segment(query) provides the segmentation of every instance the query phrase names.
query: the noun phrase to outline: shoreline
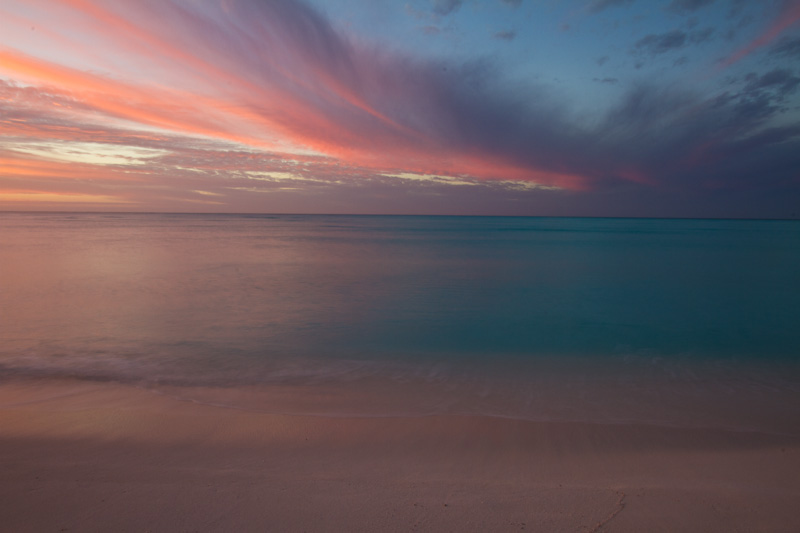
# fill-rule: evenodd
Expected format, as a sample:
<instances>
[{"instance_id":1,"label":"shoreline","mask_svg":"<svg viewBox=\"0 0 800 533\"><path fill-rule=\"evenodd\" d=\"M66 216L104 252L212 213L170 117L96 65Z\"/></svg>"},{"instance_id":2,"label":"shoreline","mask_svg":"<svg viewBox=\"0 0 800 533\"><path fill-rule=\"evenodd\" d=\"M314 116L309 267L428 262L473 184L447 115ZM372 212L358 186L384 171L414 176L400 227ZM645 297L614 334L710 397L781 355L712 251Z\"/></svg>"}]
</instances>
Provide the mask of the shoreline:
<instances>
[{"instance_id":1,"label":"shoreline","mask_svg":"<svg viewBox=\"0 0 800 533\"><path fill-rule=\"evenodd\" d=\"M317 373L307 371L315 361L307 360L283 375L262 379L212 379L196 380L175 370L176 379L130 375L94 374L69 369L16 371L11 365L2 382L6 387L85 388L93 384L134 388L176 400L239 412L344 418L398 418L428 416L474 416L534 422L567 422L616 425L641 425L679 429L690 428L800 436L800 389L795 378L800 370L797 364L751 361L675 361L641 357L592 358L576 357L565 358L545 357L507 363L503 369L487 363L449 367L437 364L419 367L349 361L318 361Z\"/></svg>"},{"instance_id":2,"label":"shoreline","mask_svg":"<svg viewBox=\"0 0 800 533\"><path fill-rule=\"evenodd\" d=\"M304 531L346 530L431 531L630 531L653 530L710 531L793 531L800 522L796 501L800 500L800 440L797 436L653 426L526 421L467 415L438 415L422 417L324 417L246 412L183 401L130 385L62 380L0 382L0 456L5 474L0 489L0 523L15 531L220 531L243 530Z\"/></svg>"}]
</instances>

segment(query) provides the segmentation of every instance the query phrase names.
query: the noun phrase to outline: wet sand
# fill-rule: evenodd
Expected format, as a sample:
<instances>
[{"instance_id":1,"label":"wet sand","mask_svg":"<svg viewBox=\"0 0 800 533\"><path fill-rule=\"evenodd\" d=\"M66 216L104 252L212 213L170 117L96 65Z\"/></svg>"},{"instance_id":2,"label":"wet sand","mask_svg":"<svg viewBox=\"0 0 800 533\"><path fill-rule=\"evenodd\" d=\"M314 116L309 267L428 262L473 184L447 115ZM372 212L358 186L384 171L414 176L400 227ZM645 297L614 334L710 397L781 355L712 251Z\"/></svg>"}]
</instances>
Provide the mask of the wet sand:
<instances>
[{"instance_id":1,"label":"wet sand","mask_svg":"<svg viewBox=\"0 0 800 533\"><path fill-rule=\"evenodd\" d=\"M474 416L442 416L366 418L274 415L193 403L129 385L61 380L27 380L0 383L0 523L5 531L556 531L797 531L800 527L800 442L798 436L705 429L672 428L632 424L598 424L524 421Z\"/></svg>"}]
</instances>

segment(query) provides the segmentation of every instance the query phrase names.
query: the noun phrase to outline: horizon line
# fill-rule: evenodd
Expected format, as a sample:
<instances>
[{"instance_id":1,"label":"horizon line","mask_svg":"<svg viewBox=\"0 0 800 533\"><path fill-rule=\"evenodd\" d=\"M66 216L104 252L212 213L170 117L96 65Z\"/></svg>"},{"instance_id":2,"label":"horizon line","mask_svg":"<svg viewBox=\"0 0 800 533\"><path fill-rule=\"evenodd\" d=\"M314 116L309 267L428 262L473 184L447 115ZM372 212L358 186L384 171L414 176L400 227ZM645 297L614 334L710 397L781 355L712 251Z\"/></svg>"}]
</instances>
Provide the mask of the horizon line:
<instances>
[{"instance_id":1,"label":"horizon line","mask_svg":"<svg viewBox=\"0 0 800 533\"><path fill-rule=\"evenodd\" d=\"M703 217L681 216L639 216L583 215L528 215L452 214L366 213L281 213L257 212L185 212L163 211L70 211L48 210L6 210L0 209L0 215L7 214L28 214L115 215L149 215L226 216L274 217L283 216L309 216L330 217L334 216L349 217L430 217L453 218L547 218L580 219L619 219L642 220L709 220L732 221L800 221L800 217L791 218L781 217L719 217L707 216Z\"/></svg>"}]
</instances>

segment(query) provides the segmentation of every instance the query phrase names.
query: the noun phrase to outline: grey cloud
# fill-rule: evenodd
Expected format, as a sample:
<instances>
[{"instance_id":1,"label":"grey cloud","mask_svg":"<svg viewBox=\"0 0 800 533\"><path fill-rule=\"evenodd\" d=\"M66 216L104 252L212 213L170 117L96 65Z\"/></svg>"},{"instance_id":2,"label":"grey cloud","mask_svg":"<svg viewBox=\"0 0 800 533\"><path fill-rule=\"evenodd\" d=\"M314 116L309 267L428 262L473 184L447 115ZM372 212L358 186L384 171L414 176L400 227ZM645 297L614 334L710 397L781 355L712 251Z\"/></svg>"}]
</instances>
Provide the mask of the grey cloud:
<instances>
[{"instance_id":1,"label":"grey cloud","mask_svg":"<svg viewBox=\"0 0 800 533\"><path fill-rule=\"evenodd\" d=\"M730 40L736 39L740 31L755 22L755 18L750 14L746 14L742 15L742 11L730 14L728 19L733 19L738 18L738 21L733 24L725 31L723 35L725 39Z\"/></svg>"},{"instance_id":2,"label":"grey cloud","mask_svg":"<svg viewBox=\"0 0 800 533\"><path fill-rule=\"evenodd\" d=\"M501 0L501 2L512 7L516 8L520 6L522 2L522 0Z\"/></svg>"},{"instance_id":3,"label":"grey cloud","mask_svg":"<svg viewBox=\"0 0 800 533\"><path fill-rule=\"evenodd\" d=\"M309 110L341 125L343 135L376 151L400 142L410 149L452 157L467 153L530 171L533 178L540 171L582 176L588 187L600 192L625 188L641 196L667 190L697 198L698 191L723 190L733 195L743 190L745 205L753 196L753 192L782 201L800 196L798 185L787 191L785 184L800 179L800 139L796 128L768 128L768 121L784 112L781 99L797 90L800 82L793 72L779 69L745 78L730 86L729 93L713 98L674 87L639 84L626 89L618 105L611 109L597 127L579 123L570 112L570 103L544 86L505 85L503 69L488 60L463 64L422 60L381 51L356 48L333 29L331 23L303 4L277 1L257 6L270 6L261 20L275 25L275 35L294 53L285 58L296 72L306 73L311 81L318 71L356 94L378 112L402 125L410 134L400 134L356 110L350 113L343 107L322 107L317 92L307 99ZM262 62L246 52L259 49L261 32L250 31L250 40L242 39L240 27L230 28L228 59L244 72L263 72ZM676 31L643 38L641 52L662 53L683 47L690 40L687 33ZM244 28L258 27L258 17L247 14L239 25ZM206 37L211 32L201 31L197 38L198 46L210 46ZM631 172L644 176L647 184L632 182ZM608 6L629 3L625 0L597 2ZM302 99L304 88L292 86L293 93ZM217 39L211 50L220 50Z\"/></svg>"},{"instance_id":4,"label":"grey cloud","mask_svg":"<svg viewBox=\"0 0 800 533\"><path fill-rule=\"evenodd\" d=\"M689 34L689 41L693 44L700 44L709 40L710 40L715 31L712 27L708 27L701 30L695 30Z\"/></svg>"},{"instance_id":5,"label":"grey cloud","mask_svg":"<svg viewBox=\"0 0 800 533\"><path fill-rule=\"evenodd\" d=\"M767 121L783 112L779 100L797 89L800 81L791 71L779 70L750 76L730 86L730 92L714 99L679 88L640 83L625 90L619 102L594 127L578 121L570 111L570 103L543 86L506 84L503 69L489 61L466 63L426 61L381 50L360 48L334 30L331 23L303 3L275 1L251 3L231 27L221 26L217 17L199 15L193 20L180 10L183 32L177 37L247 76L254 83L288 89L305 116L322 117L321 123L337 123L335 132L317 132L316 122L298 124L306 135L313 134L326 141L379 153L402 142L408 153L451 160L466 154L530 172L531 180L544 173L581 176L592 193L574 193L574 197L593 198L599 206L606 191L630 190L629 207L639 198L658 196L665 190L697 199L700 191L723 190L747 202L755 192L776 201L800 200L796 182L800 165L799 128L768 128ZM645 37L642 50L660 53L682 47L688 38L685 32ZM301 78L304 83L282 78L285 68L272 68L253 50L264 50L264 36L285 55L269 57ZM353 94L387 120L377 120L373 116L327 95ZM242 105L257 113L263 104L244 101ZM175 10L191 9L192 4L174 1ZM599 83L611 83L612 78L602 78ZM325 93L330 85L339 92ZM296 127L299 119L285 122ZM174 30L165 23L164 32ZM794 188L785 189L795 179Z\"/></svg>"},{"instance_id":6,"label":"grey cloud","mask_svg":"<svg viewBox=\"0 0 800 533\"><path fill-rule=\"evenodd\" d=\"M769 95L762 92L753 92L740 94L733 96L722 96L718 102L720 108L727 104L731 111L731 123L740 124L739 129L745 129L754 127L763 123L774 115L779 111L779 107L773 102Z\"/></svg>"},{"instance_id":7,"label":"grey cloud","mask_svg":"<svg viewBox=\"0 0 800 533\"><path fill-rule=\"evenodd\" d=\"M628 5L632 4L634 0L592 0L588 7L589 11L593 13L596 13L612 7L619 7Z\"/></svg>"},{"instance_id":8,"label":"grey cloud","mask_svg":"<svg viewBox=\"0 0 800 533\"><path fill-rule=\"evenodd\" d=\"M506 30L504 31L500 31L493 34L493 37L497 39L512 41L516 36L516 32L512 30Z\"/></svg>"},{"instance_id":9,"label":"grey cloud","mask_svg":"<svg viewBox=\"0 0 800 533\"><path fill-rule=\"evenodd\" d=\"M603 56L596 59L596 63L600 66L604 65L610 58L608 57L610 56Z\"/></svg>"},{"instance_id":10,"label":"grey cloud","mask_svg":"<svg viewBox=\"0 0 800 533\"><path fill-rule=\"evenodd\" d=\"M738 188L769 189L797 177L796 169L800 167L800 128L773 128L768 135L764 132L756 133L764 122L777 111L767 94L756 99L727 94L710 100L675 88L660 88L653 85L639 85L628 92L619 106L609 114L604 128L603 153L634 166L655 182L669 188L698 191L708 187L724 188L730 190ZM765 175L763 168L766 157L774 158L770 160L771 174Z\"/></svg>"},{"instance_id":11,"label":"grey cloud","mask_svg":"<svg viewBox=\"0 0 800 533\"><path fill-rule=\"evenodd\" d=\"M730 94L713 100L678 88L667 88L646 84L634 85L607 115L600 127L586 129L575 124L555 101L540 91L537 97L509 92L487 80L498 80L500 73L477 64L471 69L454 71L452 75L440 79L443 118L448 127L440 133L452 143L494 154L522 166L585 176L594 189L610 190L620 186L690 191L698 192L710 187L747 187L766 190L784 183L800 168L800 141L796 137L798 128L773 131L770 136L759 133L766 121L781 111L772 92L796 85L793 77L782 74L760 76L749 83L762 88L759 95ZM767 153L778 159L770 163L773 173L765 178L755 163ZM630 169L635 169L650 185L632 185ZM594 80L600 83L613 83L613 77ZM776 147L779 140L792 148Z\"/></svg>"},{"instance_id":12,"label":"grey cloud","mask_svg":"<svg viewBox=\"0 0 800 533\"><path fill-rule=\"evenodd\" d=\"M679 89L640 84L630 89L597 129L576 124L567 111L569 104L542 87L513 88L503 85L504 73L488 61L465 64L423 62L385 54L375 58L362 56L351 49L347 63L354 71L332 71L348 86L372 88L371 102L377 109L424 136L427 144L443 153L470 153L484 155L533 172L541 171L584 176L592 187L602 189L630 182L630 168L649 178L651 186L695 191L715 182L726 183L726 171L735 173L737 183L766 188L788 179L800 156L792 156L792 151L773 150L778 132L771 137L757 136L768 120L782 112L779 99L798 87L798 80L791 72L775 71L738 81L739 91L711 99ZM690 37L684 32L671 32L645 38L640 46L650 53L662 53L684 46ZM750 162L768 152L781 158L773 163L774 175L765 180ZM797 141L788 130L782 134L788 144L798 149ZM598 78L598 83L613 83L613 78ZM358 129L362 123L353 121L349 126Z\"/></svg>"},{"instance_id":13,"label":"grey cloud","mask_svg":"<svg viewBox=\"0 0 800 533\"><path fill-rule=\"evenodd\" d=\"M672 0L667 7L667 10L678 13L685 13L695 11L705 6L712 4L715 0Z\"/></svg>"},{"instance_id":14,"label":"grey cloud","mask_svg":"<svg viewBox=\"0 0 800 533\"><path fill-rule=\"evenodd\" d=\"M618 78L614 78L609 77L605 78L594 78L593 81L606 84L615 84L619 82Z\"/></svg>"},{"instance_id":15,"label":"grey cloud","mask_svg":"<svg viewBox=\"0 0 800 533\"><path fill-rule=\"evenodd\" d=\"M728 15L728 18L735 18L739 16L743 11L745 7L749 0L729 0L730 7Z\"/></svg>"},{"instance_id":16,"label":"grey cloud","mask_svg":"<svg viewBox=\"0 0 800 533\"><path fill-rule=\"evenodd\" d=\"M414 7L409 4L405 4L405 12L410 16L417 20L424 20L432 17L431 16L430 13L414 9Z\"/></svg>"},{"instance_id":17,"label":"grey cloud","mask_svg":"<svg viewBox=\"0 0 800 533\"><path fill-rule=\"evenodd\" d=\"M781 100L795 91L800 84L800 77L795 76L793 73L785 69L776 69L759 76L753 73L748 74L745 78L747 82L744 90L746 94L753 95L759 95L764 91L773 91L778 100Z\"/></svg>"},{"instance_id":18,"label":"grey cloud","mask_svg":"<svg viewBox=\"0 0 800 533\"><path fill-rule=\"evenodd\" d=\"M763 146L769 146L774 145L792 140L800 136L800 126L792 126L776 127L767 129L759 133L742 140L732 142L729 146L729 152L746 151Z\"/></svg>"},{"instance_id":19,"label":"grey cloud","mask_svg":"<svg viewBox=\"0 0 800 533\"><path fill-rule=\"evenodd\" d=\"M770 55L783 57L800 59L800 36L792 38L783 37L772 45L769 51Z\"/></svg>"},{"instance_id":20,"label":"grey cloud","mask_svg":"<svg viewBox=\"0 0 800 533\"><path fill-rule=\"evenodd\" d=\"M453 12L459 8L463 4L463 0L433 0L433 11L438 15L447 15Z\"/></svg>"},{"instance_id":21,"label":"grey cloud","mask_svg":"<svg viewBox=\"0 0 800 533\"><path fill-rule=\"evenodd\" d=\"M662 54L683 47L687 40L687 34L679 30L672 30L672 31L660 34L650 34L638 40L634 45L636 50L649 54L654 55Z\"/></svg>"}]
</instances>

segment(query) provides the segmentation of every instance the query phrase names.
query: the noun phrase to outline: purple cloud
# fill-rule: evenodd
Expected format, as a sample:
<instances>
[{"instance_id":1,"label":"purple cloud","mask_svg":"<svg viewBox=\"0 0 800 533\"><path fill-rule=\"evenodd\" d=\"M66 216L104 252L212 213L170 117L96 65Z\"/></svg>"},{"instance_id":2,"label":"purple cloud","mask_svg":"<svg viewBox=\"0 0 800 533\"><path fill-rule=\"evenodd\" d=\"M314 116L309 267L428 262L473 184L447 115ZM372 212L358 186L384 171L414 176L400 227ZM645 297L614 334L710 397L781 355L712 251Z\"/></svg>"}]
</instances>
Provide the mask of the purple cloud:
<instances>
[{"instance_id":1,"label":"purple cloud","mask_svg":"<svg viewBox=\"0 0 800 533\"><path fill-rule=\"evenodd\" d=\"M147 28L134 42L162 69L198 89L197 107L179 108L173 132L149 136L131 129L100 127L79 117L112 115L90 98L70 97L70 91L0 84L0 91L14 95L14 100L0 99L0 121L20 138L79 139L161 149L171 152L141 164L141 181L153 186L156 175L177 196L190 189L235 196L240 205L253 205L244 196L255 189L277 193L287 181L303 182L307 191L348 191L352 200L392 189L392 171L455 175L469 181L485 180L482 191L505 180L528 181L565 189L558 193L532 192L559 196L564 205L585 206L596 201L596 213L611 195L635 205L661 194L679 208L682 197L708 198L727 193L732 205L761 194L782 206L791 199L799 200L800 132L795 126L770 126L769 121L784 113L787 99L799 89L800 78L790 69L775 69L736 80L725 94L709 96L676 87L640 82L626 88L616 105L591 124L570 112L572 102L543 85L511 83L502 67L488 60L465 62L419 59L360 41L335 28L328 19L304 3L287 0L265 2L233 1L220 6L173 1L139 2L105 26L92 26L109 42L129 46L132 28ZM226 145L231 139L200 140L179 128L203 108L203 125L223 132L231 120L257 140L272 130L316 156L306 156L263 149L255 153ZM643 54L658 55L686 46L694 34L678 31L645 36L636 44ZM467 201L474 192L437 182L426 187L441 188ZM176 113L179 101L172 100L151 113ZM72 107L71 113L53 114L54 103ZM492 189L497 199L508 193ZM609 7L621 2L594 2ZM613 83L609 76L596 81Z\"/></svg>"}]
</instances>

